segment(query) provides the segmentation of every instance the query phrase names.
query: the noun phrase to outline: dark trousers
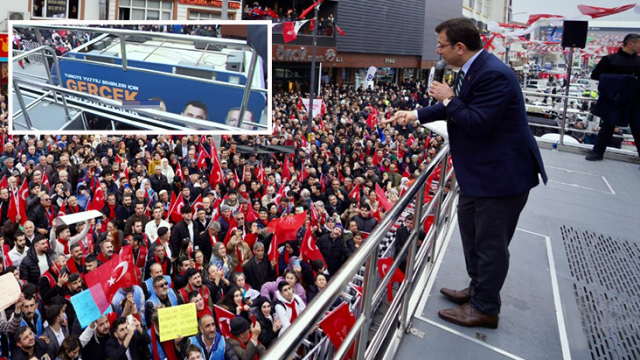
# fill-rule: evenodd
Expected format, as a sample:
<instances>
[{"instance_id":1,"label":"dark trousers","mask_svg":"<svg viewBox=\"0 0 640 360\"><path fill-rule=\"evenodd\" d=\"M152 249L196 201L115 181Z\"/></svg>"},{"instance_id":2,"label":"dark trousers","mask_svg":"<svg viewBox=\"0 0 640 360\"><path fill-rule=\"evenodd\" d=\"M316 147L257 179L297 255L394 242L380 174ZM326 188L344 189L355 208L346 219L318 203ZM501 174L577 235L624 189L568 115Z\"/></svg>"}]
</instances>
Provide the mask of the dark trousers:
<instances>
[{"instance_id":1,"label":"dark trousers","mask_svg":"<svg viewBox=\"0 0 640 360\"><path fill-rule=\"evenodd\" d=\"M600 155L604 154L607 146L610 144L614 131L615 125L611 124L605 119L602 123L601 127L598 133L597 139L592 151L594 153ZM629 126L634 139L639 156L640 156L640 104L636 103L632 111L629 121Z\"/></svg>"},{"instance_id":2,"label":"dark trousers","mask_svg":"<svg viewBox=\"0 0 640 360\"><path fill-rule=\"evenodd\" d=\"M521 194L512 196L489 198L473 197L461 193L459 198L458 211L458 218L467 271L471 281L469 286L472 290L472 298L470 302L473 307L488 315L495 316L499 314L501 305L500 292L506 278L509 266L509 252L508 247L515 231L519 216L528 199L529 191Z\"/></svg>"}]
</instances>

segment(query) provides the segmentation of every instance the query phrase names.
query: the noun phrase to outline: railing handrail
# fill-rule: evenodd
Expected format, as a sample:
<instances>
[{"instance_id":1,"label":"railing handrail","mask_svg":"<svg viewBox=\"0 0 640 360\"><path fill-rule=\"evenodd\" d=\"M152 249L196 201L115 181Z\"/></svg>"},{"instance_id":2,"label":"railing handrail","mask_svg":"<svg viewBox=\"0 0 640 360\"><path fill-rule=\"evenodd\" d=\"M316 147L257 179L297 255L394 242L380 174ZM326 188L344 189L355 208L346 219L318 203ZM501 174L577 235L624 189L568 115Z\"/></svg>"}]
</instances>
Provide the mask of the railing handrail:
<instances>
[{"instance_id":1,"label":"railing handrail","mask_svg":"<svg viewBox=\"0 0 640 360\"><path fill-rule=\"evenodd\" d=\"M385 216L363 243L351 256L332 277L325 289L323 289L297 318L284 334L270 347L264 359L288 359L290 355L295 353L298 347L302 344L304 339L314 328L346 286L362 267L363 263L373 255L377 255L380 243L389 230L396 222L425 185L429 176L441 162L446 161L449 154L449 145L445 144L405 194ZM362 313L347 336L345 340L355 340L359 331L358 327L367 323L369 314ZM365 283L363 285L366 297L368 291L371 296L376 289L367 289ZM369 329L363 329L360 331L369 331Z\"/></svg>"}]
</instances>

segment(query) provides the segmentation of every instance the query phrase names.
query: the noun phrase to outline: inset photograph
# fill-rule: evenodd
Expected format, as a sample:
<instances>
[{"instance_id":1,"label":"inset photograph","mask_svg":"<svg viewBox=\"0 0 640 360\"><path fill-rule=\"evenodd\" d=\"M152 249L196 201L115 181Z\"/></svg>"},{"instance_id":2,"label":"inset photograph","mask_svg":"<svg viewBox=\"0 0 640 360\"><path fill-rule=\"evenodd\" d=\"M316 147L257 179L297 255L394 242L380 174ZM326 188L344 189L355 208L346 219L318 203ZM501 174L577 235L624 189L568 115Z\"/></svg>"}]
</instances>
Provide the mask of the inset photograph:
<instances>
[{"instance_id":1,"label":"inset photograph","mask_svg":"<svg viewBox=\"0 0 640 360\"><path fill-rule=\"evenodd\" d=\"M213 134L246 133L271 133L268 93L269 86L270 30L269 22L218 21L214 23L145 22L135 26L128 22L112 22L107 24L20 22L9 22L11 49L9 59L9 132L19 134L40 131L74 133L105 131L111 132L192 133L209 132Z\"/></svg>"}]
</instances>

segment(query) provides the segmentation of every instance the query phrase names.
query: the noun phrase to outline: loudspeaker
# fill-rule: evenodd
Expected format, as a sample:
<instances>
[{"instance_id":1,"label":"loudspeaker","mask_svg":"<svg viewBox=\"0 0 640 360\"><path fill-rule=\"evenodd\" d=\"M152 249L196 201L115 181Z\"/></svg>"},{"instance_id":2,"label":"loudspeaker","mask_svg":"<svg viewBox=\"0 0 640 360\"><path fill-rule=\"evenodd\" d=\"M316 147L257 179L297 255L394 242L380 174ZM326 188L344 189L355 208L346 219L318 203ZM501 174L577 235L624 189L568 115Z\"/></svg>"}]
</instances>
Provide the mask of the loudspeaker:
<instances>
[{"instance_id":1,"label":"loudspeaker","mask_svg":"<svg viewBox=\"0 0 640 360\"><path fill-rule=\"evenodd\" d=\"M564 23L563 28L562 47L564 48L568 47L581 48L585 48L586 44L587 35L588 27L588 21L569 21L565 20Z\"/></svg>"}]
</instances>

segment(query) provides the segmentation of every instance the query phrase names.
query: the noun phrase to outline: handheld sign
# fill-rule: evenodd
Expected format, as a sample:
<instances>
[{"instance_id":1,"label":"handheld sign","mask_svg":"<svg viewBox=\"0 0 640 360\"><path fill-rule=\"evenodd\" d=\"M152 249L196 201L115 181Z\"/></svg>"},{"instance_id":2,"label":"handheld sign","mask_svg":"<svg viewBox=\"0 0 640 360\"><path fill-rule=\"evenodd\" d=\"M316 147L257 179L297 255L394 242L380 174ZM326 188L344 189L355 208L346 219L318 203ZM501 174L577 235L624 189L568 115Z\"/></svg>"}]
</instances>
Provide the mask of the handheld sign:
<instances>
[{"instance_id":1,"label":"handheld sign","mask_svg":"<svg viewBox=\"0 0 640 360\"><path fill-rule=\"evenodd\" d=\"M158 313L160 340L162 342L175 339L181 336L185 337L197 334L198 332L197 316L195 303L190 303L182 305L163 308L158 309Z\"/></svg>"},{"instance_id":2,"label":"handheld sign","mask_svg":"<svg viewBox=\"0 0 640 360\"><path fill-rule=\"evenodd\" d=\"M106 311L102 315L93 299L89 290L85 290L75 295L70 298L71 303L76 313L78 319L82 328L86 328L89 324L112 311L111 307L108 307Z\"/></svg>"},{"instance_id":3,"label":"handheld sign","mask_svg":"<svg viewBox=\"0 0 640 360\"><path fill-rule=\"evenodd\" d=\"M63 224L70 225L78 223L97 218L100 218L104 215L100 211L96 210L89 210L91 211L86 211L78 213L66 215L59 217L55 219L56 223L56 227Z\"/></svg>"},{"instance_id":4,"label":"handheld sign","mask_svg":"<svg viewBox=\"0 0 640 360\"><path fill-rule=\"evenodd\" d=\"M0 289L3 289L0 292L0 311L4 310L15 303L18 299L20 295L21 291L20 287L13 273L7 273L7 274L0 276Z\"/></svg>"}]
</instances>

